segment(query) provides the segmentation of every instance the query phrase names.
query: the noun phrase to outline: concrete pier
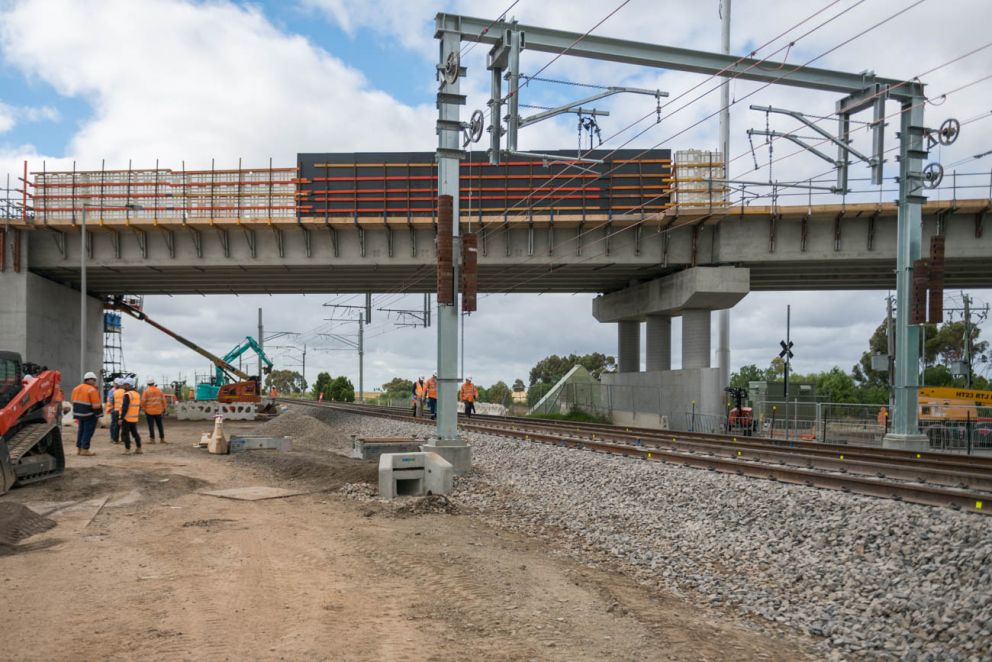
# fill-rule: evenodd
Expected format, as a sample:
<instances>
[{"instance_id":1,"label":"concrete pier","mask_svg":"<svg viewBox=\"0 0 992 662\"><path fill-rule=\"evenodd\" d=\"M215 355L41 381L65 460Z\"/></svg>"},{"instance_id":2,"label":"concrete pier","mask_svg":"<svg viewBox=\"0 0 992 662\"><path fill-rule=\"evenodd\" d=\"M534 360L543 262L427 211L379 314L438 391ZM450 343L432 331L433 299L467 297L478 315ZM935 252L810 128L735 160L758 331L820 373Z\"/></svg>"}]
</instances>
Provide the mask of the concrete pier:
<instances>
[{"instance_id":1,"label":"concrete pier","mask_svg":"<svg viewBox=\"0 0 992 662\"><path fill-rule=\"evenodd\" d=\"M682 369L701 368L709 368L711 364L711 315L710 310L702 309L688 309L683 311L682 319L683 323L682 330Z\"/></svg>"},{"instance_id":2,"label":"concrete pier","mask_svg":"<svg viewBox=\"0 0 992 662\"><path fill-rule=\"evenodd\" d=\"M636 320L623 320L618 322L618 372L625 373L636 372L640 371L640 322Z\"/></svg>"},{"instance_id":3,"label":"concrete pier","mask_svg":"<svg viewBox=\"0 0 992 662\"><path fill-rule=\"evenodd\" d=\"M647 315L646 330L646 371L671 370L671 316L658 314Z\"/></svg>"}]
</instances>

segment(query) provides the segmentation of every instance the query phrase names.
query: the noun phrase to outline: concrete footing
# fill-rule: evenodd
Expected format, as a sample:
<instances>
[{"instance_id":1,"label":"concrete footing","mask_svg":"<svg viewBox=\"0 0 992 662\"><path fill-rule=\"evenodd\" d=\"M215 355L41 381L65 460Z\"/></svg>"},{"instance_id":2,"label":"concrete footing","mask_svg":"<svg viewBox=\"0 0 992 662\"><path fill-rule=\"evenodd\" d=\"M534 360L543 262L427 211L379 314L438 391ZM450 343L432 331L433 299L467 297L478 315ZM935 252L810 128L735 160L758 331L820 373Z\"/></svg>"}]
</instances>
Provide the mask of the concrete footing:
<instances>
[{"instance_id":1,"label":"concrete footing","mask_svg":"<svg viewBox=\"0 0 992 662\"><path fill-rule=\"evenodd\" d=\"M448 461L436 453L430 452L414 452L410 453L385 453L380 456L378 468L379 478L379 498L391 499L397 496L419 496L445 494L452 492L454 468Z\"/></svg>"},{"instance_id":2,"label":"concrete footing","mask_svg":"<svg viewBox=\"0 0 992 662\"><path fill-rule=\"evenodd\" d=\"M889 433L884 436L882 442L883 448L889 449L913 451L929 451L929 440L927 436L923 434L901 434Z\"/></svg>"},{"instance_id":3,"label":"concrete footing","mask_svg":"<svg viewBox=\"0 0 992 662\"><path fill-rule=\"evenodd\" d=\"M465 444L444 444L439 440L434 440L429 443L420 446L420 450L424 452L431 452L436 453L449 462L454 468L455 475L461 475L467 472L471 469L472 457L472 452L471 447Z\"/></svg>"}]
</instances>

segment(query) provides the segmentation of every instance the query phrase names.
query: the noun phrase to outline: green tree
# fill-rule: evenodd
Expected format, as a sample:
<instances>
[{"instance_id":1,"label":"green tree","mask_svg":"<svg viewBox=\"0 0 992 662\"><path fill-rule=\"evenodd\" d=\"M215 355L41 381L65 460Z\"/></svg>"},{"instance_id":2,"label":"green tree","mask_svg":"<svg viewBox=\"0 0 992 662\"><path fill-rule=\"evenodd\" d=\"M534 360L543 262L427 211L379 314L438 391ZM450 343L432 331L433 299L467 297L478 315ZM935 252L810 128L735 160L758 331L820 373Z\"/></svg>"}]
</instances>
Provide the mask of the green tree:
<instances>
[{"instance_id":1,"label":"green tree","mask_svg":"<svg viewBox=\"0 0 992 662\"><path fill-rule=\"evenodd\" d=\"M783 380L785 367L785 362L783 358L777 356L772 359L768 368L764 371L763 376L764 380L770 382ZM794 373L790 377L791 378L795 377Z\"/></svg>"},{"instance_id":2,"label":"green tree","mask_svg":"<svg viewBox=\"0 0 992 662\"><path fill-rule=\"evenodd\" d=\"M325 394L325 398L329 397L331 400L339 402L354 402L355 398L355 390L353 385L347 377L343 376L339 376L330 382L329 390L329 394Z\"/></svg>"},{"instance_id":3,"label":"green tree","mask_svg":"<svg viewBox=\"0 0 992 662\"><path fill-rule=\"evenodd\" d=\"M290 393L294 394L301 393L306 391L306 383L303 377L299 372L290 370L273 370L267 377L265 382L267 390L273 387L281 394Z\"/></svg>"},{"instance_id":4,"label":"green tree","mask_svg":"<svg viewBox=\"0 0 992 662\"><path fill-rule=\"evenodd\" d=\"M614 357L595 352L587 355L570 354L566 357L556 355L552 355L538 362L531 370L529 376L531 386L538 383L554 384L558 381L575 365L581 365L597 379L605 372L612 372L615 368L616 362Z\"/></svg>"},{"instance_id":5,"label":"green tree","mask_svg":"<svg viewBox=\"0 0 992 662\"><path fill-rule=\"evenodd\" d=\"M552 389L554 385L541 382L532 386L527 392L527 405L532 407Z\"/></svg>"},{"instance_id":6,"label":"green tree","mask_svg":"<svg viewBox=\"0 0 992 662\"><path fill-rule=\"evenodd\" d=\"M329 373L325 372L320 372L313 386L312 394L315 399L319 398L321 393L324 393L324 397L330 399L330 390L332 379Z\"/></svg>"},{"instance_id":7,"label":"green tree","mask_svg":"<svg viewBox=\"0 0 992 662\"><path fill-rule=\"evenodd\" d=\"M487 389L486 390L487 402L508 405L511 400L511 390L503 381L499 381Z\"/></svg>"},{"instance_id":8,"label":"green tree","mask_svg":"<svg viewBox=\"0 0 992 662\"><path fill-rule=\"evenodd\" d=\"M521 378L517 378L514 383L512 388L514 392L521 392L526 390L526 386Z\"/></svg>"},{"instance_id":9,"label":"green tree","mask_svg":"<svg viewBox=\"0 0 992 662\"><path fill-rule=\"evenodd\" d=\"M413 381L397 377L382 385L381 389L383 393L381 397L392 400L407 399L411 397L413 386Z\"/></svg>"},{"instance_id":10,"label":"green tree","mask_svg":"<svg viewBox=\"0 0 992 662\"><path fill-rule=\"evenodd\" d=\"M806 380L816 383L816 394L827 402L840 403L850 403L857 402L857 391L853 378L838 367L834 366L830 371L808 376Z\"/></svg>"},{"instance_id":11,"label":"green tree","mask_svg":"<svg viewBox=\"0 0 992 662\"><path fill-rule=\"evenodd\" d=\"M729 386L746 389L750 389L749 384L753 381L764 381L764 372L758 368L755 364L748 364L741 367L739 371L732 373Z\"/></svg>"}]
</instances>

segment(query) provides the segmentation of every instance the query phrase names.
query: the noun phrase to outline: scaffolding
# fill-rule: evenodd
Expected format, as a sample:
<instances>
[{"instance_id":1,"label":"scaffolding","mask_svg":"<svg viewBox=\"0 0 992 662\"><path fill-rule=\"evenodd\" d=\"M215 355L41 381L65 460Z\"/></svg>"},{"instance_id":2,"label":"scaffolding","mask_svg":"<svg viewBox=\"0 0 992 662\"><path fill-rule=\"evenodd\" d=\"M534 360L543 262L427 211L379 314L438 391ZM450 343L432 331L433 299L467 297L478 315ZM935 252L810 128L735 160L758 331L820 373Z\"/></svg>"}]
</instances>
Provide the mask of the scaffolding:
<instances>
[{"instance_id":1,"label":"scaffolding","mask_svg":"<svg viewBox=\"0 0 992 662\"><path fill-rule=\"evenodd\" d=\"M693 150L676 151L674 188L677 209L724 208L729 204L728 188L725 179L723 154L718 151Z\"/></svg>"},{"instance_id":2,"label":"scaffolding","mask_svg":"<svg viewBox=\"0 0 992 662\"><path fill-rule=\"evenodd\" d=\"M103 344L104 350L103 373L103 379L105 383L114 379L128 374L124 358L122 336L122 321L120 313L112 309L112 303L108 301L104 304L103 327ZM125 295L122 300L141 311L143 304L143 296Z\"/></svg>"},{"instance_id":3,"label":"scaffolding","mask_svg":"<svg viewBox=\"0 0 992 662\"><path fill-rule=\"evenodd\" d=\"M257 221L297 217L296 193L298 181L295 168L273 168L270 160L269 167L243 168L240 161L236 169L216 169L214 161L208 170L187 170L184 162L178 170L158 167L142 169L129 164L127 169L109 170L102 166L100 170L48 171L43 164L41 171L32 171L29 181L25 162L24 204L20 210L23 217L47 224L76 224L84 211L94 222L183 222L189 219L211 222L217 220Z\"/></svg>"}]
</instances>

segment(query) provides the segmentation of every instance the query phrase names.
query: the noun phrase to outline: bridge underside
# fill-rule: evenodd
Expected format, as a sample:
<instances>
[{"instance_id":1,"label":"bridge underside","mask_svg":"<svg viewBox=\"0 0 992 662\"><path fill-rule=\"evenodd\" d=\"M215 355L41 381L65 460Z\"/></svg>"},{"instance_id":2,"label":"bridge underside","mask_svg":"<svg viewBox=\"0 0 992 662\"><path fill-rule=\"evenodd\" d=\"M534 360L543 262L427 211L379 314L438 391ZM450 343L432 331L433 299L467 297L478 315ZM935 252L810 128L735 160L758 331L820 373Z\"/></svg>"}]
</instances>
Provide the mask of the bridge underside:
<instances>
[{"instance_id":1,"label":"bridge underside","mask_svg":"<svg viewBox=\"0 0 992 662\"><path fill-rule=\"evenodd\" d=\"M125 292L137 294L265 294L363 292L384 293L407 292L414 293L435 291L434 266L381 264L365 266L320 265L258 266L252 265L187 267L95 266L87 269L88 290L95 295ZM480 291L490 293L600 293L621 289L633 281L647 280L673 273L683 266L638 266L618 263L592 266L561 263L513 267L481 266L479 277ZM844 267L844 278L838 278L836 262L726 263L750 268L752 291L890 289L895 287L895 260L861 261ZM987 287L992 280L992 259L948 260L945 282L948 288ZM56 267L31 270L45 278L78 289L80 270Z\"/></svg>"},{"instance_id":2,"label":"bridge underside","mask_svg":"<svg viewBox=\"0 0 992 662\"><path fill-rule=\"evenodd\" d=\"M895 287L896 206L866 204L680 211L632 216L555 216L462 218L462 227L479 235L479 288L481 292L611 292L695 266L736 266L749 268L751 290L889 289ZM97 221L88 228L87 289L94 295L123 293L154 294L394 292L434 292L435 228L432 219L359 219L328 223L311 218L252 223L224 221L193 224ZM930 237L942 233L946 241L945 286L952 289L992 286L992 234L985 230L990 200L928 202L923 221L923 255L927 255ZM71 223L7 227L26 240L25 268L52 281L78 288L80 255L79 228Z\"/></svg>"}]
</instances>

